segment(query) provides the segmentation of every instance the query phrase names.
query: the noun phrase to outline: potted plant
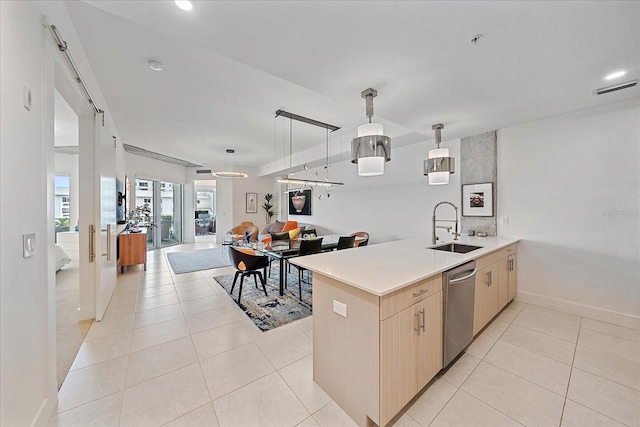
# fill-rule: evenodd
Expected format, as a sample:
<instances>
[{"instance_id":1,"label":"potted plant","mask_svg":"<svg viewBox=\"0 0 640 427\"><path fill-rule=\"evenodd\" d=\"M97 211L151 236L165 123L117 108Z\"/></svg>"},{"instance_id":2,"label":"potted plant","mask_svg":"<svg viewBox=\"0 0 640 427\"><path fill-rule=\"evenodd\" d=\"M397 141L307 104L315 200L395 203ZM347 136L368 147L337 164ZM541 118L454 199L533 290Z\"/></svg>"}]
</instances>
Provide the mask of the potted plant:
<instances>
[{"instance_id":1,"label":"potted plant","mask_svg":"<svg viewBox=\"0 0 640 427\"><path fill-rule=\"evenodd\" d=\"M269 193L266 193L264 197L265 200L262 206L262 207L265 211L267 222L267 223L271 223L271 219L274 215L273 206L271 202L273 195Z\"/></svg>"}]
</instances>

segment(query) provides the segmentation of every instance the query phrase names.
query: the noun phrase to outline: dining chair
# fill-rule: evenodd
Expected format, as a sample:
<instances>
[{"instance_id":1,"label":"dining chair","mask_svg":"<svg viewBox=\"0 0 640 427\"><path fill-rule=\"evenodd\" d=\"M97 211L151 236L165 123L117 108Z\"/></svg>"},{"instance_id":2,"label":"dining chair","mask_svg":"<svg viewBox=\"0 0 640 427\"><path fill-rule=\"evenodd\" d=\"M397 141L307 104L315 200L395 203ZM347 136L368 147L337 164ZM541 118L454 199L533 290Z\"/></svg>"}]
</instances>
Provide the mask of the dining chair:
<instances>
[{"instance_id":1,"label":"dining chair","mask_svg":"<svg viewBox=\"0 0 640 427\"><path fill-rule=\"evenodd\" d=\"M314 254L321 252L323 238L321 236L320 238L305 240L301 240L297 256L302 256ZM302 293L301 288L303 277L303 273L307 269L288 262L286 262L290 265L298 269L299 298L302 300ZM285 286L286 284L286 275L285 277Z\"/></svg>"},{"instance_id":2,"label":"dining chair","mask_svg":"<svg viewBox=\"0 0 640 427\"><path fill-rule=\"evenodd\" d=\"M369 233L360 231L358 232L352 233L351 236L364 238L363 239L365 240L360 240L355 243L355 247L362 247L367 246L369 239Z\"/></svg>"},{"instance_id":3,"label":"dining chair","mask_svg":"<svg viewBox=\"0 0 640 427\"><path fill-rule=\"evenodd\" d=\"M354 247L355 237L356 236L340 236L338 242L337 246L337 250L349 249Z\"/></svg>"},{"instance_id":4,"label":"dining chair","mask_svg":"<svg viewBox=\"0 0 640 427\"><path fill-rule=\"evenodd\" d=\"M288 231L284 232L278 232L270 233L271 237L271 244L272 248L278 246L278 241L284 245L289 246L290 239L290 235ZM274 259L270 257L269 262L268 273L268 277L271 277L271 265Z\"/></svg>"},{"instance_id":5,"label":"dining chair","mask_svg":"<svg viewBox=\"0 0 640 427\"><path fill-rule=\"evenodd\" d=\"M238 297L238 303L240 303L241 295L245 276L253 276L257 289L257 281L256 276L259 277L266 297L268 296L265 284L266 276L266 270L269 264L269 258L266 256L257 256L253 250L241 250L235 247L231 246L229 251L230 259L236 271L230 294L232 294L239 276L240 276L240 283Z\"/></svg>"}]
</instances>

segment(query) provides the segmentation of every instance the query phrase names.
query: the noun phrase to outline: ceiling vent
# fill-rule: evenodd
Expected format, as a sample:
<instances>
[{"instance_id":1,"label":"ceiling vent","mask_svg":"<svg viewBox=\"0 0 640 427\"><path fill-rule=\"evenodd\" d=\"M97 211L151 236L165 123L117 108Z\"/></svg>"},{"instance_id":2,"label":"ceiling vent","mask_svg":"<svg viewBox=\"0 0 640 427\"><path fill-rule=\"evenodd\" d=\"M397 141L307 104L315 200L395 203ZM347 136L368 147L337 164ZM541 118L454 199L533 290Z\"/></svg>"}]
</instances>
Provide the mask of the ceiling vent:
<instances>
[{"instance_id":1,"label":"ceiling vent","mask_svg":"<svg viewBox=\"0 0 640 427\"><path fill-rule=\"evenodd\" d=\"M594 94L597 95L601 95L616 91L634 87L638 84L638 79L634 79L636 80L633 80L618 84L601 88L595 90Z\"/></svg>"},{"instance_id":2,"label":"ceiling vent","mask_svg":"<svg viewBox=\"0 0 640 427\"><path fill-rule=\"evenodd\" d=\"M204 169L199 169L195 171L197 172L195 173L202 174L211 174L212 170L210 169L202 170Z\"/></svg>"}]
</instances>

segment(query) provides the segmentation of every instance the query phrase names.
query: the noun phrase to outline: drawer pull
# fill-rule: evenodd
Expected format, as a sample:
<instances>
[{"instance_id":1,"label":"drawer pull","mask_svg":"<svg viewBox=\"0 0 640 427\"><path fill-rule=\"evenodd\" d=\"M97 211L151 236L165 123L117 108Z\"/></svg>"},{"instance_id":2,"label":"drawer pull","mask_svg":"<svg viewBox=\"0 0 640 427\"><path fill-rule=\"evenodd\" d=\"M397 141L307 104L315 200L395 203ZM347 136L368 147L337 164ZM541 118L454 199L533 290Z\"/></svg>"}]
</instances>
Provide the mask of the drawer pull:
<instances>
[{"instance_id":1,"label":"drawer pull","mask_svg":"<svg viewBox=\"0 0 640 427\"><path fill-rule=\"evenodd\" d=\"M428 292L430 290L426 289L423 289L421 290L417 293L413 293L413 297L415 298L420 296Z\"/></svg>"}]
</instances>

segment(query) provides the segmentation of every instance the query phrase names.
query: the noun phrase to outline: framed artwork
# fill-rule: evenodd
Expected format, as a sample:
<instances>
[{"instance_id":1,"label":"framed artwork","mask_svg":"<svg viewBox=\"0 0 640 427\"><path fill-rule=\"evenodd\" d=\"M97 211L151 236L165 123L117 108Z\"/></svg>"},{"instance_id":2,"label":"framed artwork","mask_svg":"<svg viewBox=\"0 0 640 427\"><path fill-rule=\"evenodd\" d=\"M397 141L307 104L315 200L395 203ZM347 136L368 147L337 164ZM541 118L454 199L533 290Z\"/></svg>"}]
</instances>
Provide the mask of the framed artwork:
<instances>
[{"instance_id":1,"label":"framed artwork","mask_svg":"<svg viewBox=\"0 0 640 427\"><path fill-rule=\"evenodd\" d=\"M491 217L494 215L493 210L493 183L481 183L477 184L468 184L462 186L462 216L470 216Z\"/></svg>"},{"instance_id":2,"label":"framed artwork","mask_svg":"<svg viewBox=\"0 0 640 427\"><path fill-rule=\"evenodd\" d=\"M298 215L311 215L311 190L303 190L301 191L293 191L289 193L289 214Z\"/></svg>"},{"instance_id":3,"label":"framed artwork","mask_svg":"<svg viewBox=\"0 0 640 427\"><path fill-rule=\"evenodd\" d=\"M256 193L246 193L246 213L257 213L258 211L258 194Z\"/></svg>"}]
</instances>

